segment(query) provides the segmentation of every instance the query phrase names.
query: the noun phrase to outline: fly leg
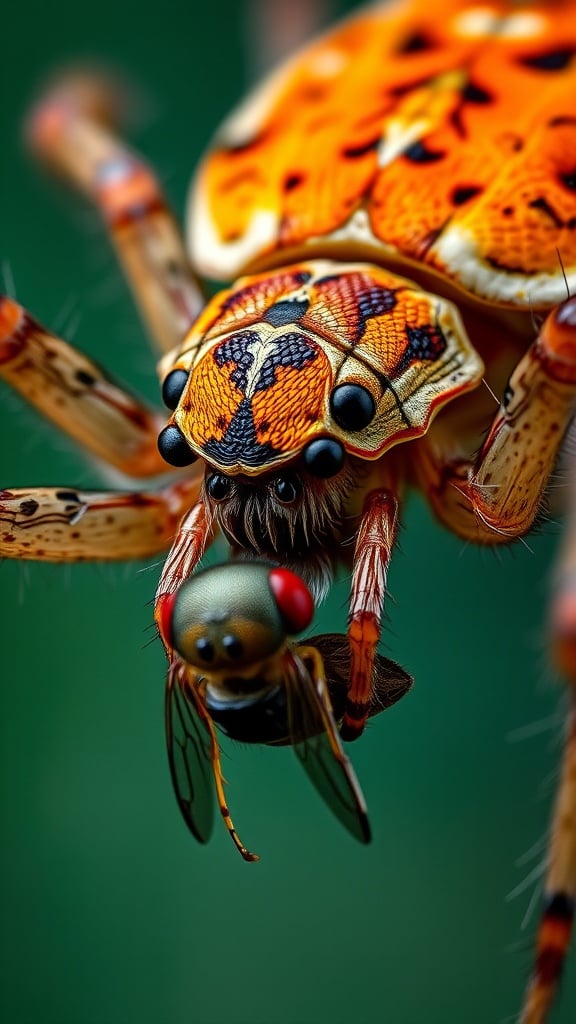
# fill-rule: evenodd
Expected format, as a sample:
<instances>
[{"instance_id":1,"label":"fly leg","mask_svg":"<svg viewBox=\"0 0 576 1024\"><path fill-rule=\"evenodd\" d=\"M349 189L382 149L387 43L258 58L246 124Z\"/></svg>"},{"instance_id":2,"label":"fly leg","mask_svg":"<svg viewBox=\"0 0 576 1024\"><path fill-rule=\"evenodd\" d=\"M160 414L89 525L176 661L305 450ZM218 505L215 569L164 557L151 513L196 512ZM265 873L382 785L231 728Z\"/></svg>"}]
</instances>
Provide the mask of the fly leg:
<instances>
[{"instance_id":1,"label":"fly leg","mask_svg":"<svg viewBox=\"0 0 576 1024\"><path fill-rule=\"evenodd\" d=\"M259 856L248 851L241 841L237 833L229 812L224 791L225 781L222 772L219 743L214 724L202 700L196 698L194 702L199 715L210 735L211 745L211 762L219 810L231 838L244 860L251 862L259 861Z\"/></svg>"},{"instance_id":2,"label":"fly leg","mask_svg":"<svg viewBox=\"0 0 576 1024\"><path fill-rule=\"evenodd\" d=\"M341 733L343 739L352 740L362 734L369 712L375 655L380 635L381 620L386 588L386 580L397 527L398 515L398 502L394 494L388 489L370 491L365 500L355 549L349 615L348 637L351 651L350 681Z\"/></svg>"},{"instance_id":3,"label":"fly leg","mask_svg":"<svg viewBox=\"0 0 576 1024\"><path fill-rule=\"evenodd\" d=\"M187 258L180 230L167 206L161 189L154 175L141 158L116 137L113 128L119 104L112 88L103 78L77 75L63 79L42 97L29 120L28 135L32 148L41 160L74 185L96 205L102 215L142 316L159 351L166 352L178 345L204 305L204 300Z\"/></svg>"}]
</instances>

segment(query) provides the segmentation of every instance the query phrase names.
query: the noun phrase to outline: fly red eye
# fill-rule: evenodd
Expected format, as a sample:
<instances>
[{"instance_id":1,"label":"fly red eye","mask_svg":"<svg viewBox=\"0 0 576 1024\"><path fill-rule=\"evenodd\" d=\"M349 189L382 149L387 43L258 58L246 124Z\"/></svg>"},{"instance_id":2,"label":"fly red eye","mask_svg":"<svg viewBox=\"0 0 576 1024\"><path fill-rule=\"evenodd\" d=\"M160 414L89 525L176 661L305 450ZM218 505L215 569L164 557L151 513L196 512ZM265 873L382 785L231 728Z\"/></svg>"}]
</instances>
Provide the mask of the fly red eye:
<instances>
[{"instance_id":1,"label":"fly red eye","mask_svg":"<svg viewBox=\"0 0 576 1024\"><path fill-rule=\"evenodd\" d=\"M159 632L163 643L166 648L170 649L174 646L173 629L172 631L173 612L178 592L161 595L155 607L155 617Z\"/></svg>"},{"instance_id":2,"label":"fly red eye","mask_svg":"<svg viewBox=\"0 0 576 1024\"><path fill-rule=\"evenodd\" d=\"M300 577L287 569L275 568L269 572L269 581L279 611L287 630L291 634L299 633L311 623L314 613L314 603L312 595Z\"/></svg>"}]
</instances>

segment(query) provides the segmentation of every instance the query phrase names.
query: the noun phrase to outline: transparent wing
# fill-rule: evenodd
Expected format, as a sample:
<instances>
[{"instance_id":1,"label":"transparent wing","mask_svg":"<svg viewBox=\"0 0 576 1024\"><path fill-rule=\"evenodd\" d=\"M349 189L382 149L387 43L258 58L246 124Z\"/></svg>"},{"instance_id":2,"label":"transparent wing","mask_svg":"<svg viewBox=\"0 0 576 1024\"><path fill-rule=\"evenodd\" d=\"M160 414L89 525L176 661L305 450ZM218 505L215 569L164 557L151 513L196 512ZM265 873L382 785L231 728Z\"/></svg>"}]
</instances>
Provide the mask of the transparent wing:
<instances>
[{"instance_id":1,"label":"transparent wing","mask_svg":"<svg viewBox=\"0 0 576 1024\"><path fill-rule=\"evenodd\" d=\"M167 748L172 781L176 797L185 822L198 841L206 843L212 833L214 817L214 783L212 767L212 746L210 733L204 722L199 709L198 698L190 680L190 669L177 658L170 664L165 695L165 713Z\"/></svg>"},{"instance_id":2,"label":"transparent wing","mask_svg":"<svg viewBox=\"0 0 576 1024\"><path fill-rule=\"evenodd\" d=\"M296 654L302 648L314 647L321 656L324 667L324 675L328 688L334 718L338 722L344 714L349 686L351 652L348 638L341 634L322 634L308 638L295 646ZM413 683L413 678L398 664L380 654L376 654L373 667L372 694L369 710L369 718L389 708L407 694Z\"/></svg>"},{"instance_id":3,"label":"transparent wing","mask_svg":"<svg viewBox=\"0 0 576 1024\"><path fill-rule=\"evenodd\" d=\"M324 674L322 658L314 648L299 647L297 654L286 651L285 684L288 701L288 721L291 740L296 754L312 783L327 805L350 833L361 842L368 843L371 837L365 801L352 765L344 751L332 711Z\"/></svg>"}]
</instances>

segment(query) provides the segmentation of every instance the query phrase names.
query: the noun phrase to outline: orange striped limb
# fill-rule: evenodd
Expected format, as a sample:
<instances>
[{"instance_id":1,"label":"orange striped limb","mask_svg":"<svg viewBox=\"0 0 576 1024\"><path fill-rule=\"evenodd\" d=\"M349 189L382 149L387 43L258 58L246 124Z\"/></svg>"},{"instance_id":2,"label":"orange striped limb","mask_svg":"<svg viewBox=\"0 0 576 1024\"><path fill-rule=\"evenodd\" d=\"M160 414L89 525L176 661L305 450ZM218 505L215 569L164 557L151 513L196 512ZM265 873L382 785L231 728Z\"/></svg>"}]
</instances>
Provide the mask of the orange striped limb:
<instances>
[{"instance_id":1,"label":"orange striped limb","mask_svg":"<svg viewBox=\"0 0 576 1024\"><path fill-rule=\"evenodd\" d=\"M29 120L28 135L32 148L40 158L84 193L99 209L110 232L118 257L130 284L141 313L159 350L166 353L178 344L204 305L203 296L190 266L179 228L168 208L157 180L138 155L129 150L111 131L118 103L109 82L87 75L68 78L60 82L41 99Z\"/></svg>"},{"instance_id":2,"label":"orange striped limb","mask_svg":"<svg viewBox=\"0 0 576 1024\"><path fill-rule=\"evenodd\" d=\"M576 899L576 690L574 690L563 759L563 764L553 817L548 859L544 904L538 930L533 968L519 1024L545 1024L557 992L572 933Z\"/></svg>"},{"instance_id":3,"label":"orange striped limb","mask_svg":"<svg viewBox=\"0 0 576 1024\"><path fill-rule=\"evenodd\" d=\"M171 548L165 561L155 596L155 616L160 636L169 655L170 649L162 624L163 620L163 607L166 598L176 592L180 586L191 574L214 537L214 528L203 501L198 501L187 513L181 523Z\"/></svg>"},{"instance_id":4,"label":"orange striped limb","mask_svg":"<svg viewBox=\"0 0 576 1024\"><path fill-rule=\"evenodd\" d=\"M350 604L348 635L351 651L350 685L341 732L343 738L349 740L355 739L362 733L368 716L372 691L372 683L374 660L380 635L380 627L386 588L386 580L398 522L398 501L390 491L382 489L370 492L365 500L355 551Z\"/></svg>"},{"instance_id":5,"label":"orange striped limb","mask_svg":"<svg viewBox=\"0 0 576 1024\"><path fill-rule=\"evenodd\" d=\"M540 1024L545 1021L558 987L573 928L576 893L576 480L573 459L569 469L571 476L571 502L558 564L550 613L550 637L554 664L570 688L570 706L563 755L563 760L552 819L542 913L537 933L533 970L526 995L521 1024Z\"/></svg>"},{"instance_id":6,"label":"orange striped limb","mask_svg":"<svg viewBox=\"0 0 576 1024\"><path fill-rule=\"evenodd\" d=\"M211 746L211 764L219 810L225 825L231 838L244 860L251 862L256 862L260 859L258 855L250 852L243 844L235 828L228 808L224 790L225 781L222 770L219 744L214 724L204 702L204 688L202 683L193 684L189 680L186 690L187 699L194 704L197 713L203 725L209 733Z\"/></svg>"},{"instance_id":7,"label":"orange striped limb","mask_svg":"<svg viewBox=\"0 0 576 1024\"><path fill-rule=\"evenodd\" d=\"M505 543L528 532L533 524L568 427L573 417L576 399L576 298L570 298L550 313L542 326L538 337L513 371L499 410L475 462L443 463L431 443L425 440L420 444L415 467L420 486L426 494L438 518L459 536L483 545Z\"/></svg>"},{"instance_id":8,"label":"orange striped limb","mask_svg":"<svg viewBox=\"0 0 576 1024\"><path fill-rule=\"evenodd\" d=\"M328 24L331 4L326 0L252 0L246 5L250 45L250 56L252 63L256 58L259 72L275 67L288 56L293 53L317 32L323 24Z\"/></svg>"},{"instance_id":9,"label":"orange striped limb","mask_svg":"<svg viewBox=\"0 0 576 1024\"><path fill-rule=\"evenodd\" d=\"M131 477L155 476L166 472L166 465L157 449L157 436L165 420L114 383L96 363L40 325L24 308L8 298L0 296L0 375L31 404L60 429L94 455Z\"/></svg>"},{"instance_id":10,"label":"orange striped limb","mask_svg":"<svg viewBox=\"0 0 576 1024\"><path fill-rule=\"evenodd\" d=\"M145 558L166 550L177 529L179 521L199 493L200 480L195 476L155 492L109 492L81 491L69 488L39 488L0 490L0 557L53 562L106 561L121 561Z\"/></svg>"},{"instance_id":11,"label":"orange striped limb","mask_svg":"<svg viewBox=\"0 0 576 1024\"><path fill-rule=\"evenodd\" d=\"M225 825L231 838L244 860L251 862L256 862L260 859L258 855L250 852L243 844L234 826L227 804L224 791L224 779L221 766L220 750L214 725L207 711L204 708L204 721L210 733L212 745L212 767L219 809Z\"/></svg>"}]
</instances>

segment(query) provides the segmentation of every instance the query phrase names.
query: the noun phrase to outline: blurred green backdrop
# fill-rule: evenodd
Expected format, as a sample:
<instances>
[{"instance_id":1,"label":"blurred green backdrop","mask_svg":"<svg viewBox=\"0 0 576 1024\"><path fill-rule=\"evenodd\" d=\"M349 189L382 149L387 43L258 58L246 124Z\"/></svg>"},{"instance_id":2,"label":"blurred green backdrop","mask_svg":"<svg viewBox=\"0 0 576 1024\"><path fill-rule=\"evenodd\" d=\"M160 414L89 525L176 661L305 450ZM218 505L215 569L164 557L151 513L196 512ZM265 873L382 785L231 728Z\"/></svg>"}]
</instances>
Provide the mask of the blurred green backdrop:
<instances>
[{"instance_id":1,"label":"blurred green backdrop","mask_svg":"<svg viewBox=\"0 0 576 1024\"><path fill-rule=\"evenodd\" d=\"M146 646L158 566L58 567L4 563L0 568L2 638L0 705L2 805L0 1019L11 1024L225 1024L365 1024L383 1019L397 1024L496 1024L515 1012L526 973L533 917L521 928L535 885L510 902L506 896L540 864L540 852L517 863L545 833L559 748L559 695L547 668L544 622L555 529L496 557L463 545L440 530L417 500L411 502L391 576L385 650L413 672L417 683L405 702L373 722L363 740L350 749L368 800L375 840L363 849L344 833L309 787L291 752L226 746L229 803L242 836L263 858L258 865L243 864L221 826L207 848L198 846L184 828L171 791L163 737L163 657L159 645ZM78 58L101 59L122 70L141 88L140 115L129 135L158 168L177 213L182 214L188 177L211 133L246 85L254 43L246 26L246 5L227 0L201 5L40 3L11 4L3 19L0 175L0 251L14 277L17 296L41 320L59 329L138 390L156 400L156 379L141 329L94 212L43 178L20 147L21 121L45 73ZM0 413L1 480L4 485L44 484L99 486L96 470L3 388ZM347 586L343 580L319 616L319 631L344 627ZM555 1022L574 1021L576 962L570 964Z\"/></svg>"}]
</instances>

